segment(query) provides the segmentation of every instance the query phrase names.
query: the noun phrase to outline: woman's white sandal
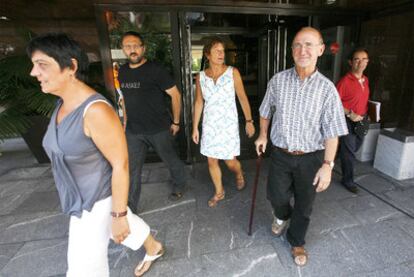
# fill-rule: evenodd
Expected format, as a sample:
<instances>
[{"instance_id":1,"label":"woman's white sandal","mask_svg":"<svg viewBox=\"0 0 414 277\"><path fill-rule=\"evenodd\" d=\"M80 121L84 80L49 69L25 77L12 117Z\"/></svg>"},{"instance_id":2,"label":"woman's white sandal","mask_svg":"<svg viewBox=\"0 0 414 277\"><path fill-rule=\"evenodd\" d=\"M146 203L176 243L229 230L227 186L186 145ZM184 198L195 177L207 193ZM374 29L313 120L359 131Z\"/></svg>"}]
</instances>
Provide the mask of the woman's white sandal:
<instances>
[{"instance_id":1,"label":"woman's white sandal","mask_svg":"<svg viewBox=\"0 0 414 277\"><path fill-rule=\"evenodd\" d=\"M165 253L164 248L162 248L157 254L152 256L150 255L145 255L143 260L138 264L134 271L136 277L137 276L141 276L146 272L149 270L153 262L159 258ZM147 270L147 271L146 271L139 275L138 275L137 271L138 273L144 266L147 262L150 262L150 264Z\"/></svg>"}]
</instances>

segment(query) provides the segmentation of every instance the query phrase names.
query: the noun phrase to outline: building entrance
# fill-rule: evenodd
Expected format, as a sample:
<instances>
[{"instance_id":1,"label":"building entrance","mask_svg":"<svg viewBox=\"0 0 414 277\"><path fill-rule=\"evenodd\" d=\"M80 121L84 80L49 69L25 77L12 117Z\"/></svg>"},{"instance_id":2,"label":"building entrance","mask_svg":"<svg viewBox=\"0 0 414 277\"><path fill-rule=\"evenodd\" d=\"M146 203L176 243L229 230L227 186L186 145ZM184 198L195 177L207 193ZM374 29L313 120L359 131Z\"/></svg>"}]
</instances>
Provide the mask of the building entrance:
<instances>
[{"instance_id":1,"label":"building entrance","mask_svg":"<svg viewBox=\"0 0 414 277\"><path fill-rule=\"evenodd\" d=\"M337 11L340 16L336 16L334 11L311 7L300 9L297 5L262 3L233 2L232 6L221 5L188 5L184 3L171 6L162 2L152 5L144 4L118 5L101 4L97 6L97 19L101 45L101 54L106 76L105 81L108 88L113 90L115 95L112 71L114 65L124 63L125 59L120 48L120 38L123 32L130 30L141 32L146 41L147 57L161 63L170 71L182 93L182 109L181 130L175 141L181 157L189 163L205 159L200 155L198 146L193 144L191 138L193 105L195 93L195 76L204 69L205 61L202 54L203 43L211 36L220 36L226 43L226 64L236 67L240 71L252 110L252 114L257 132L254 138L248 139L244 132L244 115L238 105L241 140L241 159L255 158L254 141L259 130L259 116L258 109L266 91L267 83L274 74L293 66L290 47L294 34L303 26L314 26L321 29L328 49L320 60L318 69L335 82L340 71L342 48L334 56L329 50L330 43L334 42L338 45L346 45L345 38L349 41L353 33L349 31L349 27L337 26L340 18L352 19L349 13L339 10ZM158 161L156 156L149 153L148 160Z\"/></svg>"}]
</instances>

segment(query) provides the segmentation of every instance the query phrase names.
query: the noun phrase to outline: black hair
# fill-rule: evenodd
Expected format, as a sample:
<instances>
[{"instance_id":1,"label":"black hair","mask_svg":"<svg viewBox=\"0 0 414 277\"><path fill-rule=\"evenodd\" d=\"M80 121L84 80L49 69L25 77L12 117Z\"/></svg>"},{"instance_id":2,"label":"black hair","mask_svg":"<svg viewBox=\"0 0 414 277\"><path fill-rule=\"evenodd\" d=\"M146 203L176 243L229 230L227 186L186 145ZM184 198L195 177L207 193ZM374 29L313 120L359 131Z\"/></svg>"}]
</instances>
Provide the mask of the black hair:
<instances>
[{"instance_id":1,"label":"black hair","mask_svg":"<svg viewBox=\"0 0 414 277\"><path fill-rule=\"evenodd\" d=\"M120 42L122 47L122 43L125 37L129 36L133 36L137 38L141 41L142 46L146 45L145 44L145 42L142 35L139 33L135 31L127 31L129 32L125 32L121 37L121 38Z\"/></svg>"},{"instance_id":2,"label":"black hair","mask_svg":"<svg viewBox=\"0 0 414 277\"><path fill-rule=\"evenodd\" d=\"M348 60L351 61L352 61L355 54L359 52L365 52L368 56L369 58L369 53L367 49L365 47L359 46L360 47L356 47L353 49L352 50L348 56Z\"/></svg>"},{"instance_id":3,"label":"black hair","mask_svg":"<svg viewBox=\"0 0 414 277\"><path fill-rule=\"evenodd\" d=\"M31 58L35 51L40 51L49 56L53 58L58 64L61 70L68 68L72 68L73 64L72 59L77 60L78 68L75 74L76 78L82 81L85 80L89 65L88 57L77 42L64 33L48 33L36 37L32 39L29 43L26 48L27 55Z\"/></svg>"}]
</instances>

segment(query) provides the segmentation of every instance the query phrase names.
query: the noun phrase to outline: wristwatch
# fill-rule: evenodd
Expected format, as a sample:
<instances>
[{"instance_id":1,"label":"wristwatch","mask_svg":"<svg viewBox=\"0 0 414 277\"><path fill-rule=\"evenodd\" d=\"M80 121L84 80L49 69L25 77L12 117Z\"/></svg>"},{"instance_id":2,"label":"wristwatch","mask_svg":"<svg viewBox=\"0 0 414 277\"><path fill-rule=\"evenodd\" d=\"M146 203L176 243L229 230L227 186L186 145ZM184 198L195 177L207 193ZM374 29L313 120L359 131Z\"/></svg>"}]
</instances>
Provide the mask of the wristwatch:
<instances>
[{"instance_id":1,"label":"wristwatch","mask_svg":"<svg viewBox=\"0 0 414 277\"><path fill-rule=\"evenodd\" d=\"M331 169L333 169L335 164L333 161L324 160L323 163L323 164L327 164Z\"/></svg>"}]
</instances>

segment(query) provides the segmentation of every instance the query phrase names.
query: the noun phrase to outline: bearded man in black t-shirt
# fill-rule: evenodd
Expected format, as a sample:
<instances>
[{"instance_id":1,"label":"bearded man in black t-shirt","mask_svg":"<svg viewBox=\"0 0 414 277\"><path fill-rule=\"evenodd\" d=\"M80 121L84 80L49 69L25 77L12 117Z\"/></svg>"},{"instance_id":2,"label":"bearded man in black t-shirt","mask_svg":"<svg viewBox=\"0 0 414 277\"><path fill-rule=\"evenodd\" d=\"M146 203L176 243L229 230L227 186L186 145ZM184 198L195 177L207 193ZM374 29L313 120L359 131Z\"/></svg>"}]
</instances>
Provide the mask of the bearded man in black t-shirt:
<instances>
[{"instance_id":1,"label":"bearded man in black t-shirt","mask_svg":"<svg viewBox=\"0 0 414 277\"><path fill-rule=\"evenodd\" d=\"M183 196L186 180L184 164L178 157L172 143L172 137L178 133L180 126L181 95L169 73L157 63L149 61L144 57L145 51L145 46L143 38L139 33L131 31L125 33L122 37L122 48L129 62L120 67L118 78L125 102L127 117L126 134L128 146L130 178L130 190L128 204L132 211L136 212L142 184L141 178L143 165L145 161L147 149L150 145L168 166L173 182L173 190L168 199L177 200ZM165 94L171 97L172 114L174 118L170 117L165 99Z\"/></svg>"}]
</instances>

